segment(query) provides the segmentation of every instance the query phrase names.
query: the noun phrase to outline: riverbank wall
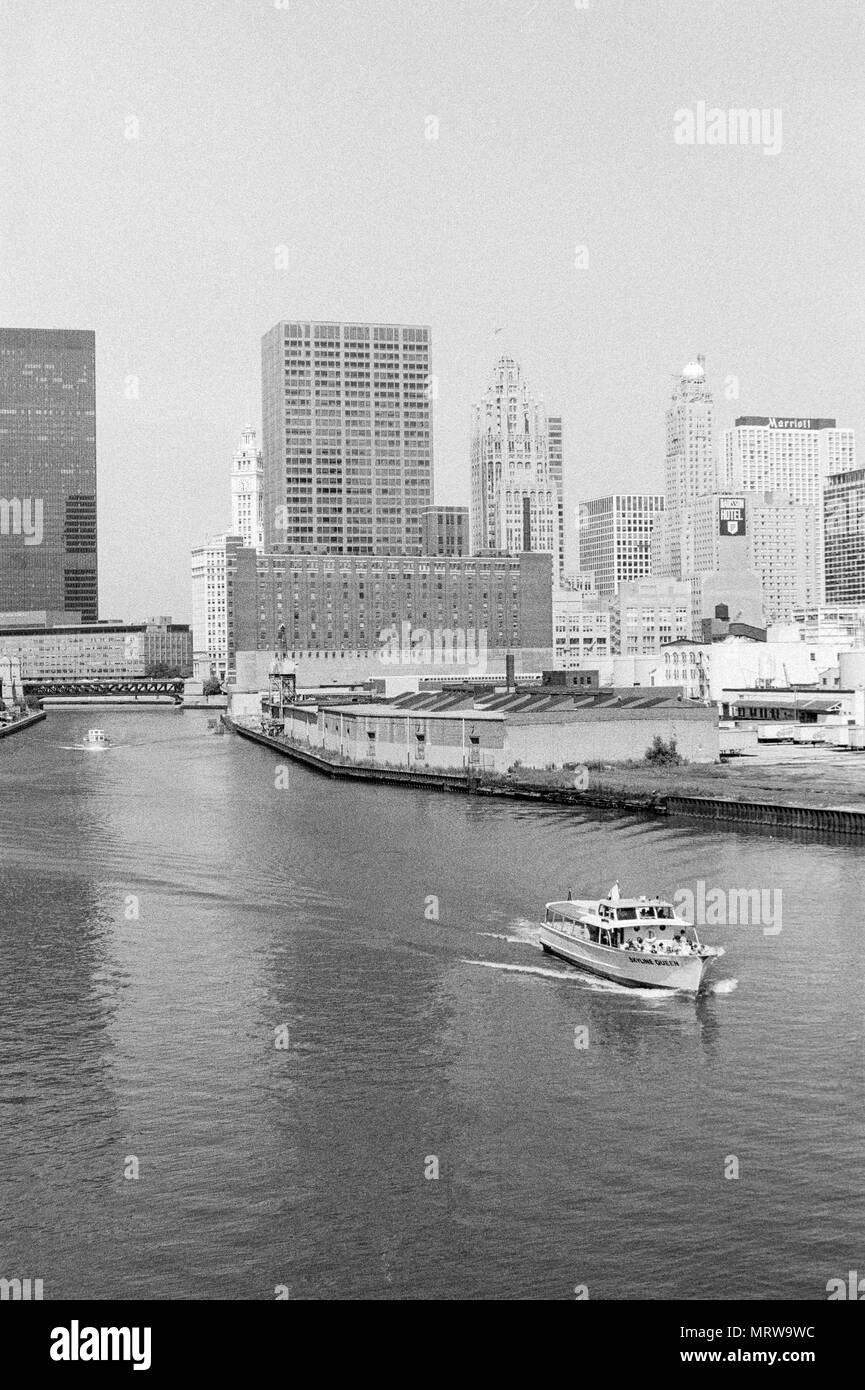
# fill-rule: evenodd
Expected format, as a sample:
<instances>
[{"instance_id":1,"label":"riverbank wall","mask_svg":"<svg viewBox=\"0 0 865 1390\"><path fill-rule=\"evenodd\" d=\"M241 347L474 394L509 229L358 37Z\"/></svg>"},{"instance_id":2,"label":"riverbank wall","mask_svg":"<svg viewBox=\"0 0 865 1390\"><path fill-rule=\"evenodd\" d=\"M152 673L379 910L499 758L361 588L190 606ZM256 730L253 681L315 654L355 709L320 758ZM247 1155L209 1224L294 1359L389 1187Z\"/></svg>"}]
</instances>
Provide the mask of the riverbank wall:
<instances>
[{"instance_id":1,"label":"riverbank wall","mask_svg":"<svg viewBox=\"0 0 865 1390\"><path fill-rule=\"evenodd\" d=\"M425 772L345 763L240 724L223 715L224 725L240 736L263 745L326 776L401 785L573 807L598 808L624 814L637 814L655 817L677 817L718 822L730 829L783 829L825 836L865 839L865 812L843 807L826 807L765 801L755 802L728 797L684 795L666 792L629 792L596 786L583 789L530 785L511 779L506 783L465 772Z\"/></svg>"},{"instance_id":2,"label":"riverbank wall","mask_svg":"<svg viewBox=\"0 0 865 1390\"><path fill-rule=\"evenodd\" d=\"M2 738L21 731L46 718L45 711L40 709L29 714L22 718L9 723L0 725L0 738Z\"/></svg>"}]
</instances>

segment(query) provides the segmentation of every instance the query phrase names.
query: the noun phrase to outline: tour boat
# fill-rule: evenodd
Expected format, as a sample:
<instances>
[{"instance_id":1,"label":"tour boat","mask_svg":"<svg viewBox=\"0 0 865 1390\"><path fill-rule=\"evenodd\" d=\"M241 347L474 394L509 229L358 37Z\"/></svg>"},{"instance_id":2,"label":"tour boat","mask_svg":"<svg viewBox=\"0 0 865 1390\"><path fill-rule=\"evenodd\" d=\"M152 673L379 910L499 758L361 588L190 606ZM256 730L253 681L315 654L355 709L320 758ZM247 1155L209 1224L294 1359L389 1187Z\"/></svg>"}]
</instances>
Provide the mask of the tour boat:
<instances>
[{"instance_id":1,"label":"tour boat","mask_svg":"<svg viewBox=\"0 0 865 1390\"><path fill-rule=\"evenodd\" d=\"M545 918L539 933L544 951L606 978L631 986L680 990L696 993L702 988L706 976L724 953L724 948L701 944L695 925L678 915L671 904L658 898L621 898L616 886L606 899L556 901L546 904Z\"/></svg>"},{"instance_id":2,"label":"tour boat","mask_svg":"<svg viewBox=\"0 0 865 1390\"><path fill-rule=\"evenodd\" d=\"M96 728L91 728L88 731L85 747L89 749L100 749L108 746L109 741L103 730Z\"/></svg>"}]
</instances>

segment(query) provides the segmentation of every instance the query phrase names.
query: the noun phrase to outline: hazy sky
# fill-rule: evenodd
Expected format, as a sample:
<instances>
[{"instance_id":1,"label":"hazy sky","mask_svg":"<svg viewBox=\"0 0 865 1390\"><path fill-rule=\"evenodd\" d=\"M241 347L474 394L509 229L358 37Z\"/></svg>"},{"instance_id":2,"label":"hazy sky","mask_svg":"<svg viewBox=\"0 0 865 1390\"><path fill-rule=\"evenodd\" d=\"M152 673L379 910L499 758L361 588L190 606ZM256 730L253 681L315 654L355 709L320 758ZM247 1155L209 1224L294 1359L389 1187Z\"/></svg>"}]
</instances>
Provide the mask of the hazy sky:
<instances>
[{"instance_id":1,"label":"hazy sky","mask_svg":"<svg viewBox=\"0 0 865 1390\"><path fill-rule=\"evenodd\" d=\"M219 0L7 0L0 13L0 324L96 330L101 616L137 619L159 611L190 619L189 547L230 524L229 466L243 424L260 422L260 337L285 316L429 323L440 393L435 406L436 500L467 502L469 413L500 350L515 352L534 391L564 417L567 523L578 499L617 489L663 490L664 409L680 365L704 351L723 426L739 413L832 414L865 437L862 407L865 4L854 0L588 0L402 0ZM707 107L781 109L782 148L676 143L674 112ZM737 377L739 399L724 399L724 381ZM124 394L130 375L139 377L139 399ZM275 266L279 246L288 247L288 268Z\"/></svg>"}]
</instances>

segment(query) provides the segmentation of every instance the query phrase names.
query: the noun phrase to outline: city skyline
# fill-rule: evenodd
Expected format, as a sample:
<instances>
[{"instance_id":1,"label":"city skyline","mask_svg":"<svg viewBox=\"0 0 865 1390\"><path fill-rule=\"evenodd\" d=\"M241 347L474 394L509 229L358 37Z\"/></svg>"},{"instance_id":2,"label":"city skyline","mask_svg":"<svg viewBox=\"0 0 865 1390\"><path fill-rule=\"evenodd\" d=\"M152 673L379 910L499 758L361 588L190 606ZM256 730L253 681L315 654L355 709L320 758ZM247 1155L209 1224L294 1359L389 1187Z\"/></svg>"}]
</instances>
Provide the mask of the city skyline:
<instances>
[{"instance_id":1,"label":"city skyline","mask_svg":"<svg viewBox=\"0 0 865 1390\"><path fill-rule=\"evenodd\" d=\"M0 15L0 748L8 813L0 820L4 1187L0 1303L51 1302L51 1323L11 1313L12 1347L29 1359L204 1370L260 1366L302 1303L591 1303L593 1328L617 1328L634 1303L650 1310L654 1344L625 1353L628 1365L841 1363L850 1354L826 1301L865 1301L865 1198L861 1192L862 902L865 891L865 484L860 243L863 0L656 0L19 0ZM228 1301L243 1326L210 1330Z\"/></svg>"},{"instance_id":2,"label":"city skyline","mask_svg":"<svg viewBox=\"0 0 865 1390\"><path fill-rule=\"evenodd\" d=\"M847 426L865 428L853 343L864 311L848 288L857 274L852 216L862 175L843 155L863 110L854 65L857 8L836 5L831 25L804 3L784 9L798 36L796 61L765 67L777 35L774 14L677 6L658 16L612 4L591 8L503 6L494 25L484 7L433 4L409 13L383 1L370 9L298 2L286 10L241 6L212 25L196 13L125 6L116 19L51 3L1 20L5 52L3 172L20 191L15 215L1 220L0 320L11 325L92 329L97 335L101 611L111 618L164 610L189 618L188 554L202 537L227 528L223 473L243 424L259 425L258 340L271 324L286 317L428 323L435 343L434 431L437 502L469 502L469 408L502 351L513 355L565 427L565 530L581 497L662 487L665 402L676 371L698 351L711 362L718 430L742 414L829 409ZM675 112L701 101L784 110L783 149L770 159L760 149L685 147L675 141ZM526 108L512 101L527 64L543 66L549 77ZM175 76L174 53L210 76L191 93ZM63 85L38 81L40 64L66 72ZM482 100L471 75L481 61L487 76ZM832 206L834 239L827 243L824 207ZM401 79L386 99L388 73ZM335 87L339 103L317 100Z\"/></svg>"}]
</instances>

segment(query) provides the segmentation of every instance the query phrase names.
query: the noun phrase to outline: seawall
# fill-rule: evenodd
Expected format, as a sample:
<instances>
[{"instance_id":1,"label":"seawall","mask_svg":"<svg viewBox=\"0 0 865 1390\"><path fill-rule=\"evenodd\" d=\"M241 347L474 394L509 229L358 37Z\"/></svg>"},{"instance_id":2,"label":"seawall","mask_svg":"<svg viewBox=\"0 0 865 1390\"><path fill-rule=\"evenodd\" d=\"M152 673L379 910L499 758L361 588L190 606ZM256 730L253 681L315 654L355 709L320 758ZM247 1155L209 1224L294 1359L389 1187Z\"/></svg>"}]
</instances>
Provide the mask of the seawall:
<instances>
[{"instance_id":1,"label":"seawall","mask_svg":"<svg viewBox=\"0 0 865 1390\"><path fill-rule=\"evenodd\" d=\"M0 725L0 738L19 732L46 718L45 711L40 709L35 711L21 719L8 724Z\"/></svg>"},{"instance_id":2,"label":"seawall","mask_svg":"<svg viewBox=\"0 0 865 1390\"><path fill-rule=\"evenodd\" d=\"M600 808L627 814L682 817L718 822L730 829L762 828L791 830L824 836L865 838L865 810L791 804L784 802L753 802L724 797L706 797L665 793L629 793L598 788L585 790L495 783L461 772L427 772L341 763L310 750L251 729L223 716L224 725L239 735L273 749L285 757L300 762L326 776L388 783L482 796L534 801L548 804Z\"/></svg>"}]
</instances>

